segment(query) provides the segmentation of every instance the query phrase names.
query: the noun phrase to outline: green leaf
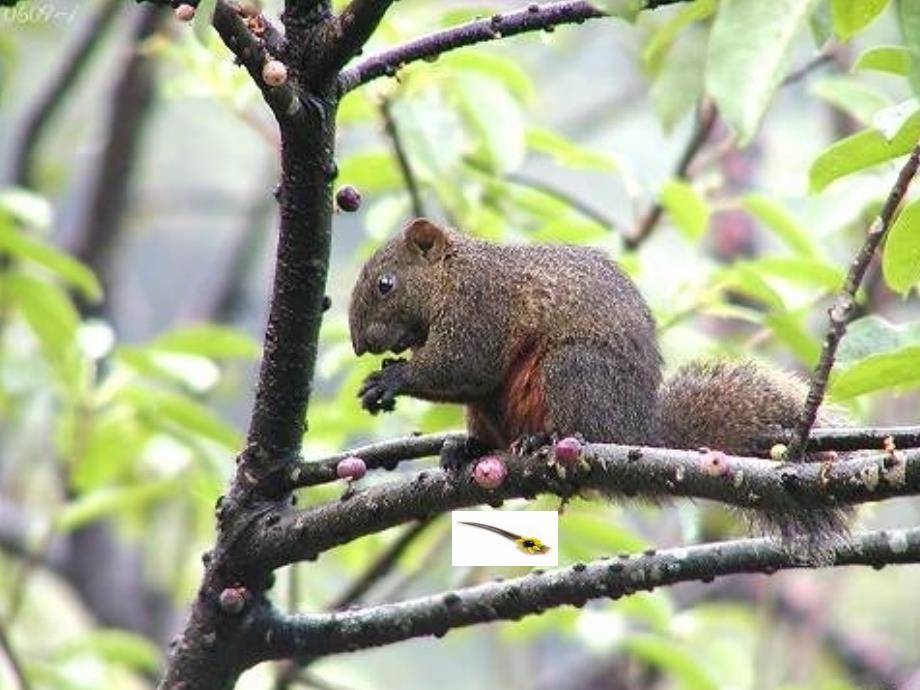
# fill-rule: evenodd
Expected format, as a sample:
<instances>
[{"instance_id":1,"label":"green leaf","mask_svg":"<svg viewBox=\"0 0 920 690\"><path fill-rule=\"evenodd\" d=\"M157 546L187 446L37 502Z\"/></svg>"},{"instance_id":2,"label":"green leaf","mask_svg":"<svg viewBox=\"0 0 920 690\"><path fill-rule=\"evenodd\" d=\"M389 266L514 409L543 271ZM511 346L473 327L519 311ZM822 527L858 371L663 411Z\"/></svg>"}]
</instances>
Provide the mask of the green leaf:
<instances>
[{"instance_id":1,"label":"green leaf","mask_svg":"<svg viewBox=\"0 0 920 690\"><path fill-rule=\"evenodd\" d=\"M71 481L78 490L85 491L97 488L103 485L113 483L125 475L150 439L152 433L138 421L132 409L124 405L115 405L95 414L91 424L79 431L81 437L74 450L80 454L74 460L74 465L71 475Z\"/></svg>"},{"instance_id":2,"label":"green leaf","mask_svg":"<svg viewBox=\"0 0 920 690\"><path fill-rule=\"evenodd\" d=\"M666 634L670 629L674 613L674 607L667 595L663 591L645 592L640 591L616 602L613 608L620 614L643 621L653 631L660 634Z\"/></svg>"},{"instance_id":3,"label":"green leaf","mask_svg":"<svg viewBox=\"0 0 920 690\"><path fill-rule=\"evenodd\" d=\"M700 662L677 642L657 635L639 634L630 636L623 641L622 647L625 652L672 675L678 682L678 686L686 690L717 690L719 686L709 675Z\"/></svg>"},{"instance_id":4,"label":"green leaf","mask_svg":"<svg viewBox=\"0 0 920 690\"><path fill-rule=\"evenodd\" d=\"M721 0L710 36L706 80L707 90L714 98L722 116L736 130L741 146L749 143L753 137L775 90L782 81L793 40L805 24L817 0L774 0L770 2L753 2L749 0Z\"/></svg>"},{"instance_id":5,"label":"green leaf","mask_svg":"<svg viewBox=\"0 0 920 690\"><path fill-rule=\"evenodd\" d=\"M786 307L782 296L770 286L764 278L746 262L738 262L722 270L719 278L724 281L725 287L736 290L752 298L761 302L770 309L783 311ZM729 310L729 314L738 317L741 316ZM729 308L732 305L724 305ZM710 308L709 313L714 312Z\"/></svg>"},{"instance_id":6,"label":"green leaf","mask_svg":"<svg viewBox=\"0 0 920 690\"><path fill-rule=\"evenodd\" d=\"M339 165L339 179L342 184L352 184L366 194L383 191L399 187L404 183L391 154L384 151L360 152L347 157Z\"/></svg>"},{"instance_id":7,"label":"green leaf","mask_svg":"<svg viewBox=\"0 0 920 690\"><path fill-rule=\"evenodd\" d=\"M5 252L19 259L28 260L44 267L79 290L87 299L98 301L102 295L102 287L91 269L78 260L41 241L29 237L17 230L0 225L0 251Z\"/></svg>"},{"instance_id":8,"label":"green leaf","mask_svg":"<svg viewBox=\"0 0 920 690\"><path fill-rule=\"evenodd\" d=\"M877 315L870 315L853 321L849 326L837 352L837 364L847 366L871 355L894 351L902 348L920 344L920 322L896 325Z\"/></svg>"},{"instance_id":9,"label":"green leaf","mask_svg":"<svg viewBox=\"0 0 920 690\"><path fill-rule=\"evenodd\" d=\"M138 410L143 412L146 420L152 426L168 432L172 423L180 429L213 441L232 450L240 446L242 438L239 432L221 419L213 412L198 402L184 395L147 386L129 385L120 391L120 396L124 401L134 404Z\"/></svg>"},{"instance_id":10,"label":"green leaf","mask_svg":"<svg viewBox=\"0 0 920 690\"><path fill-rule=\"evenodd\" d=\"M193 22L193 31L196 38L203 46L207 46L212 26L217 3L217 0L200 0L196 8L195 16Z\"/></svg>"},{"instance_id":11,"label":"green leaf","mask_svg":"<svg viewBox=\"0 0 920 690\"><path fill-rule=\"evenodd\" d=\"M745 196L742 200L742 204L749 213L759 220L798 255L810 257L817 256L819 252L807 230L801 226L781 205L765 195L753 193Z\"/></svg>"},{"instance_id":12,"label":"green leaf","mask_svg":"<svg viewBox=\"0 0 920 690\"><path fill-rule=\"evenodd\" d=\"M920 135L920 111L915 111L904 123L891 139L887 139L883 133L874 128L862 130L856 134L834 143L818 156L812 164L809 175L811 192L819 192L832 182L847 175L906 154L915 146Z\"/></svg>"},{"instance_id":13,"label":"green leaf","mask_svg":"<svg viewBox=\"0 0 920 690\"><path fill-rule=\"evenodd\" d=\"M911 57L908 76L914 93L920 97L920 4L915 0L901 0L898 4L900 26L904 44Z\"/></svg>"},{"instance_id":14,"label":"green leaf","mask_svg":"<svg viewBox=\"0 0 920 690\"><path fill-rule=\"evenodd\" d=\"M616 520L611 520L609 513L598 514L595 510L573 510L567 512L564 519L560 521L560 530L563 537L560 542L567 548L581 546L577 558L589 557L591 553L605 552L610 553L624 552L639 553L649 545L641 536L623 526Z\"/></svg>"},{"instance_id":15,"label":"green leaf","mask_svg":"<svg viewBox=\"0 0 920 690\"><path fill-rule=\"evenodd\" d=\"M594 5L610 16L620 17L631 23L634 22L639 13L645 6L645 0L595 0Z\"/></svg>"},{"instance_id":16,"label":"green leaf","mask_svg":"<svg viewBox=\"0 0 920 690\"><path fill-rule=\"evenodd\" d=\"M875 113L872 120L872 126L882 134L888 141L892 140L910 118L913 114L920 112L920 105L915 98L903 102L883 109Z\"/></svg>"},{"instance_id":17,"label":"green leaf","mask_svg":"<svg viewBox=\"0 0 920 690\"><path fill-rule=\"evenodd\" d=\"M751 269L760 274L774 275L785 279L790 282L808 285L815 285L830 290L837 290L842 286L844 279L844 271L836 266L814 257L791 257L767 256L743 262Z\"/></svg>"},{"instance_id":18,"label":"green leaf","mask_svg":"<svg viewBox=\"0 0 920 690\"><path fill-rule=\"evenodd\" d=\"M707 18L714 13L717 5L716 0L697 0L681 8L679 12L662 24L649 39L642 53L642 59L645 64L653 73L657 73L669 49L681 31L690 24Z\"/></svg>"},{"instance_id":19,"label":"green leaf","mask_svg":"<svg viewBox=\"0 0 920 690\"><path fill-rule=\"evenodd\" d=\"M518 61L490 51L473 49L446 53L438 58L440 65L449 67L450 69L463 70L481 74L500 81L521 103L526 103L532 100L535 92L535 88L530 74Z\"/></svg>"},{"instance_id":20,"label":"green leaf","mask_svg":"<svg viewBox=\"0 0 920 690\"><path fill-rule=\"evenodd\" d=\"M863 124L870 124L875 113L894 104L885 93L874 87L850 77L827 77L813 83L810 88L811 92Z\"/></svg>"},{"instance_id":21,"label":"green leaf","mask_svg":"<svg viewBox=\"0 0 920 690\"><path fill-rule=\"evenodd\" d=\"M829 5L822 1L816 8L809 19L809 26L815 48L822 49L833 36L833 30L832 19Z\"/></svg>"},{"instance_id":22,"label":"green leaf","mask_svg":"<svg viewBox=\"0 0 920 690\"><path fill-rule=\"evenodd\" d=\"M67 532L78 528L98 519L122 512L142 509L151 504L181 491L182 482L174 478L122 486L106 486L81 495L69 503L56 517L55 524L60 531Z\"/></svg>"},{"instance_id":23,"label":"green leaf","mask_svg":"<svg viewBox=\"0 0 920 690\"><path fill-rule=\"evenodd\" d=\"M216 358L239 358L250 359L258 356L260 349L258 343L250 336L236 329L220 325L204 324L197 326L178 328L161 335L149 343L149 347L157 350Z\"/></svg>"},{"instance_id":24,"label":"green leaf","mask_svg":"<svg viewBox=\"0 0 920 690\"><path fill-rule=\"evenodd\" d=\"M869 70L880 71L902 76L908 75L911 64L911 54L905 47L892 45L893 46L881 46L868 49L859 56L853 66L853 70Z\"/></svg>"},{"instance_id":25,"label":"green leaf","mask_svg":"<svg viewBox=\"0 0 920 690\"><path fill-rule=\"evenodd\" d=\"M834 31L840 39L847 40L871 23L884 9L888 3L888 0L831 0L831 8Z\"/></svg>"},{"instance_id":26,"label":"green leaf","mask_svg":"<svg viewBox=\"0 0 920 690\"><path fill-rule=\"evenodd\" d=\"M13 187L0 190L0 215L6 215L21 224L40 229L46 229L51 225L52 215L51 205L42 197L22 188Z\"/></svg>"},{"instance_id":27,"label":"green leaf","mask_svg":"<svg viewBox=\"0 0 920 690\"><path fill-rule=\"evenodd\" d=\"M525 153L524 122L520 107L501 82L468 72L455 75L453 95L459 102L460 109L467 124L479 140L479 153L492 170L499 173L506 173L518 168L523 161Z\"/></svg>"},{"instance_id":28,"label":"green leaf","mask_svg":"<svg viewBox=\"0 0 920 690\"><path fill-rule=\"evenodd\" d=\"M106 661L132 669L153 673L159 670L162 662L161 655L157 647L147 639L139 635L122 630L112 629L97 629L81 635L64 644L52 654L52 658L59 663L86 655L92 655Z\"/></svg>"},{"instance_id":29,"label":"green leaf","mask_svg":"<svg viewBox=\"0 0 920 690\"><path fill-rule=\"evenodd\" d=\"M920 282L920 199L915 199L905 206L895 220L888 234L883 253L883 274L887 283L892 289L905 295Z\"/></svg>"},{"instance_id":30,"label":"green leaf","mask_svg":"<svg viewBox=\"0 0 920 690\"><path fill-rule=\"evenodd\" d=\"M579 146L566 138L546 129L538 128L528 128L526 135L526 145L532 150L551 156L560 165L573 168L590 169L604 171L613 171L617 169L617 164L614 158L606 154Z\"/></svg>"},{"instance_id":31,"label":"green leaf","mask_svg":"<svg viewBox=\"0 0 920 690\"><path fill-rule=\"evenodd\" d=\"M804 325L806 315L810 315L810 309L799 312L781 311L772 311L766 315L765 322L770 328L778 340L789 348L804 365L811 367L817 362L821 348L817 338L811 334Z\"/></svg>"},{"instance_id":32,"label":"green leaf","mask_svg":"<svg viewBox=\"0 0 920 690\"><path fill-rule=\"evenodd\" d=\"M671 217L677 227L686 237L692 241L698 240L705 232L708 226L710 217L710 210L708 205L701 195L689 184L681 180L673 179L665 183L660 196L660 201Z\"/></svg>"},{"instance_id":33,"label":"green leaf","mask_svg":"<svg viewBox=\"0 0 920 690\"><path fill-rule=\"evenodd\" d=\"M843 400L867 393L891 387L909 387L920 383L920 345L912 345L893 351L870 355L842 371L838 371L831 381L831 395L838 400Z\"/></svg>"},{"instance_id":34,"label":"green leaf","mask_svg":"<svg viewBox=\"0 0 920 690\"><path fill-rule=\"evenodd\" d=\"M0 294L11 300L14 307L18 309L38 339L47 359L55 365L68 382L73 382L71 376L75 375L76 357L75 340L79 320L76 310L61 289L55 285L19 272L0 275Z\"/></svg>"},{"instance_id":35,"label":"green leaf","mask_svg":"<svg viewBox=\"0 0 920 690\"><path fill-rule=\"evenodd\" d=\"M683 36L677 41L668 58L657 72L650 91L650 96L657 115L665 132L669 133L678 122L691 111L700 100L703 93L706 56L706 35L702 31Z\"/></svg>"}]
</instances>

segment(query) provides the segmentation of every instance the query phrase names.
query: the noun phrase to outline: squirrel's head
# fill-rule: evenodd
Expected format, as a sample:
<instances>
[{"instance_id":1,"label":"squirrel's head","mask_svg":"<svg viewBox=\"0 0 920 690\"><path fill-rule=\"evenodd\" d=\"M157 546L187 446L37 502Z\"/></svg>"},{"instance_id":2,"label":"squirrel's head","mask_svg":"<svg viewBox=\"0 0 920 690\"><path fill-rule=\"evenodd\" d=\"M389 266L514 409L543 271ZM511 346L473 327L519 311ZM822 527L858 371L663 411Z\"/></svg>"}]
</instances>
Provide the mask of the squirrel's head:
<instances>
[{"instance_id":1,"label":"squirrel's head","mask_svg":"<svg viewBox=\"0 0 920 690\"><path fill-rule=\"evenodd\" d=\"M440 268L450 247L451 237L448 232L427 219L419 218L408 224L402 232L384 245L367 261L352 292L349 316L352 343L357 356L367 352L378 354L389 351L398 354L406 349L423 345L427 338L433 300L439 289Z\"/></svg>"}]
</instances>

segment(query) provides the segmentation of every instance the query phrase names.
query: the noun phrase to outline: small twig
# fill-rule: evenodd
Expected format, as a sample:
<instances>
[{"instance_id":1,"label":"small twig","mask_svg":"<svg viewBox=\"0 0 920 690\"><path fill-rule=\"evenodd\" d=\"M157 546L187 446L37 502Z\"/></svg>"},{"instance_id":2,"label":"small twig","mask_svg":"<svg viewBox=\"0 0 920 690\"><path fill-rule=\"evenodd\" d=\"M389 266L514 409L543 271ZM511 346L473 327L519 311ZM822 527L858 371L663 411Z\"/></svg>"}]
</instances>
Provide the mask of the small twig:
<instances>
[{"instance_id":1,"label":"small twig","mask_svg":"<svg viewBox=\"0 0 920 690\"><path fill-rule=\"evenodd\" d=\"M362 575L355 580L344 593L328 606L328 610L338 610L345 609L358 603L370 590L373 586L391 572L407 548L432 524L431 518L419 521L405 530L365 571Z\"/></svg>"},{"instance_id":2,"label":"small twig","mask_svg":"<svg viewBox=\"0 0 920 690\"><path fill-rule=\"evenodd\" d=\"M411 200L412 212L415 217L422 217L426 215L424 203L421 196L419 184L412 168L399 131L397 123L393 115L389 98L382 98L379 107L384 126L384 130L388 138L406 188Z\"/></svg>"},{"instance_id":3,"label":"small twig","mask_svg":"<svg viewBox=\"0 0 920 690\"><path fill-rule=\"evenodd\" d=\"M690 167L697 155L708 139L718 118L716 106L706 98L700 105L695 128L682 153L675 168L673 176L678 179L686 179ZM627 249L635 250L649 237L662 217L664 208L658 199L648 210L639 221L636 231L631 235L624 238L623 243Z\"/></svg>"},{"instance_id":4,"label":"small twig","mask_svg":"<svg viewBox=\"0 0 920 690\"><path fill-rule=\"evenodd\" d=\"M348 457L355 456L363 459L368 469L381 468L392 470L403 460L416 459L438 455L446 441L464 441L467 436L459 431L437 434L403 437L379 442L351 449L320 460L298 462L290 470L288 488L292 489L312 486L337 480L336 468L339 462Z\"/></svg>"},{"instance_id":5,"label":"small twig","mask_svg":"<svg viewBox=\"0 0 920 690\"><path fill-rule=\"evenodd\" d=\"M268 85L263 78L263 67L270 58L275 57L269 54L265 42L253 35L246 23L226 0L219 0L215 9L213 25L225 44L234 54L250 75L254 82L261 91L266 102L271 108L280 123L297 122L305 117L304 109L300 99L289 82L275 87ZM271 37L277 38L276 33L271 33Z\"/></svg>"},{"instance_id":6,"label":"small twig","mask_svg":"<svg viewBox=\"0 0 920 690\"><path fill-rule=\"evenodd\" d=\"M839 343L846 331L848 322L856 307L856 294L877 248L887 233L896 212L904 198L920 164L920 145L918 143L902 168L879 216L870 227L864 242L850 266L842 288L828 312L829 323L820 358L812 376L805 406L786 454L787 460L796 461L801 459L805 451L806 440L816 420L818 409L823 401Z\"/></svg>"},{"instance_id":7,"label":"small twig","mask_svg":"<svg viewBox=\"0 0 920 690\"><path fill-rule=\"evenodd\" d=\"M505 179L515 184L531 188L565 203L581 215L608 230L613 230L622 225L589 204L577 197L547 181L534 178L519 172L513 172L506 175Z\"/></svg>"},{"instance_id":8,"label":"small twig","mask_svg":"<svg viewBox=\"0 0 920 690\"><path fill-rule=\"evenodd\" d=\"M836 56L832 47L826 47L813 58L805 64L789 73L782 81L779 86L781 88L796 83L804 78L814 71L825 65L836 61Z\"/></svg>"},{"instance_id":9,"label":"small twig","mask_svg":"<svg viewBox=\"0 0 920 690\"><path fill-rule=\"evenodd\" d=\"M18 683L20 690L30 690L30 684L21 661L12 646L3 623L0 623L0 647L3 651Z\"/></svg>"},{"instance_id":10,"label":"small twig","mask_svg":"<svg viewBox=\"0 0 920 690\"><path fill-rule=\"evenodd\" d=\"M342 71L339 77L339 89L343 94L363 84L383 76L392 76L402 67L410 62L432 59L443 53L462 47L528 32L552 29L557 26L567 24L579 24L589 19L607 16L588 2L580 0L567 0L558 2L532 3L520 10L495 14L488 18L480 19L429 34L369 57L353 67ZM645 9L654 9L661 6L680 3L686 0L650 0L645 3Z\"/></svg>"},{"instance_id":11,"label":"small twig","mask_svg":"<svg viewBox=\"0 0 920 690\"><path fill-rule=\"evenodd\" d=\"M920 426L904 426L902 427L863 427L819 428L811 429L806 447L806 451L847 451L883 449L889 438L897 449L920 448ZM790 444L796 432L789 430L768 435L758 441L758 447L766 450L778 443Z\"/></svg>"},{"instance_id":12,"label":"small twig","mask_svg":"<svg viewBox=\"0 0 920 690\"><path fill-rule=\"evenodd\" d=\"M394 0L351 0L335 20L335 28L337 35L319 71L323 75L335 75L354 55L358 54L377 27Z\"/></svg>"},{"instance_id":13,"label":"small twig","mask_svg":"<svg viewBox=\"0 0 920 690\"><path fill-rule=\"evenodd\" d=\"M400 598L411 585L424 575L431 572L432 568L438 563L442 553L450 543L450 531L446 530L421 557L410 571L394 580L391 585L384 587L377 597L377 601L381 603L394 601Z\"/></svg>"}]
</instances>

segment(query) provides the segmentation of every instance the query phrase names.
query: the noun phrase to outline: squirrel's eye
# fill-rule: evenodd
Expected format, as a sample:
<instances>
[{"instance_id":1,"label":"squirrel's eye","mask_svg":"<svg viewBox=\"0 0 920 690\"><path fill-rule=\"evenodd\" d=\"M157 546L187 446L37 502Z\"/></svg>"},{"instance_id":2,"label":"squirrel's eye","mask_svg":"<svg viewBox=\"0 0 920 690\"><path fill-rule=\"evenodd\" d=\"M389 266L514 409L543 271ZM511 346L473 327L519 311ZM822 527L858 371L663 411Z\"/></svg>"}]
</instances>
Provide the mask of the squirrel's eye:
<instances>
[{"instance_id":1,"label":"squirrel's eye","mask_svg":"<svg viewBox=\"0 0 920 690\"><path fill-rule=\"evenodd\" d=\"M377 287L380 294L385 295L392 291L396 284L396 280L394 276L390 274L383 274L378 280Z\"/></svg>"}]
</instances>

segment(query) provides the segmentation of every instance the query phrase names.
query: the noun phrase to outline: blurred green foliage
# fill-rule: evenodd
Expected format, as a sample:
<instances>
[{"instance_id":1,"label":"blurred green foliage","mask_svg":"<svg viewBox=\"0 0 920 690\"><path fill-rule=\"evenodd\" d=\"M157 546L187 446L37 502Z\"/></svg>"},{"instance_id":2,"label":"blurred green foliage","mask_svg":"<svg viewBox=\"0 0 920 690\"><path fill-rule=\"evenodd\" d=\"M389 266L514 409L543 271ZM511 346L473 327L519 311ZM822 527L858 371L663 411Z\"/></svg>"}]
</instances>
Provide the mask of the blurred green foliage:
<instances>
[{"instance_id":1,"label":"blurred green foliage","mask_svg":"<svg viewBox=\"0 0 920 690\"><path fill-rule=\"evenodd\" d=\"M387 99L429 213L477 235L501 241L564 241L596 244L621 260L652 301L670 363L697 357L751 354L805 370L817 359L824 325L820 308L842 282L845 267L891 183L897 162L920 138L920 3L880 0L701 0L636 16L628 48L661 128L643 147L652 151L671 132L681 136L703 97L712 99L727 126L713 147L726 155L742 144L796 148L794 136L769 134L771 108L797 109L777 91L797 59L853 41L856 57L829 77L815 72L798 95L809 107L798 123L824 108L854 120L859 130L830 142L801 173L798 197L785 185L727 184L719 156L712 156L691 179L649 180L623 152L552 124L542 113L567 107L540 96L547 85L530 60L533 37L467 49L400 69L398 80L381 80L349 94L340 105L340 184L355 184L366 198L358 247L333 271L353 277L361 260L401 226L410 213L410 196L388 140L379 133L381 100ZM212 504L228 481L246 430L225 415L248 402L247 379L260 349L253 335L226 324L177 325L144 342L121 342L106 322L81 316L79 306L104 298L98 276L55 246L53 206L39 192L10 188L0 192L0 450L3 461L3 492L27 506L36 532L25 536L36 555L55 537L108 520L126 543L142 545L151 580L169 591L179 608L191 597L198 577L197 553L212 541ZM791 654L766 672L758 656L776 630L756 607L710 603L686 609L668 592L652 592L579 610L565 609L501 627L501 636L519 650L585 648L598 658L621 654L657 669L661 688L765 687L758 672L778 683L805 682L809 688L855 688L828 655L817 655L807 673L791 671ZM155 643L123 631L96 629L70 597L11 557L0 560L0 583L27 593L13 638L36 688L142 687L163 659ZM914 296L920 277L920 209L914 195L898 217L882 255L883 278L891 289L910 298L853 323L841 349L830 393L866 419L887 419L867 393L903 394L910 411L899 422L915 419L920 378L920 317ZM462 410L401 399L396 412L378 419L362 412L354 395L360 381L380 363L351 353L344 310L333 309L325 321L305 455L314 458L366 439L461 427ZM215 100L271 141L274 133L261 117L258 93L206 25L198 21L194 31L171 31L143 47L162 60L165 98ZM577 500L567 507L560 523L564 562L699 538L703 525L693 508L664 513L658 508ZM280 601L304 610L324 606L396 536L390 532L367 537L324 555L320 563L286 569L277 588ZM394 577L407 593L436 590L489 573L455 574L446 565L446 525L438 521L403 554ZM396 5L366 52L488 12L478 3L412 3ZM762 250L727 262L713 258L712 228L727 213L755 226ZM468 682L454 678L451 688L484 682L508 664L473 646L480 629L450 636L434 659L473 655ZM633 219L606 217L605 199L582 199L578 187L541 184L528 172L535 168L561 178L570 175L629 198ZM637 252L623 253L621 237L655 198L664 207L664 219L650 243ZM319 672L366 689L379 687L379 674L355 672L347 657L319 663ZM542 48L562 60L583 50L614 50L612 43L582 48L576 27ZM16 38L0 32L0 78L18 68ZM335 500L343 488L331 485L304 491L303 502ZM270 670L248 673L241 687L269 688ZM865 42L880 20L890 22L884 45ZM917 664L917 629L899 649ZM629 17L636 3L612 2L606 9ZM0 596L0 620L12 615L13 602ZM46 636L39 631L60 617L69 621ZM704 523L743 532L734 519ZM559 502L542 497L529 507L557 507ZM665 274L683 265L678 284Z\"/></svg>"}]
</instances>

